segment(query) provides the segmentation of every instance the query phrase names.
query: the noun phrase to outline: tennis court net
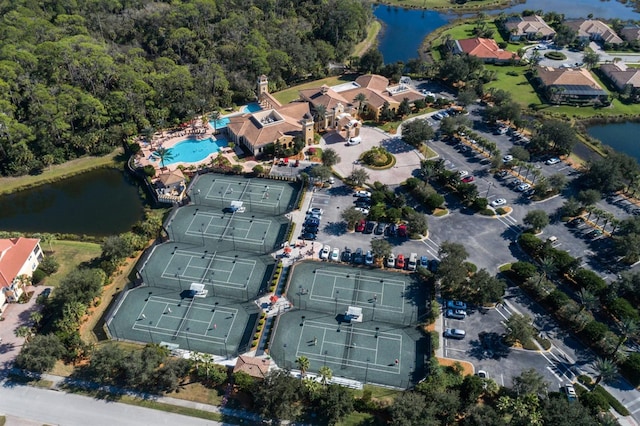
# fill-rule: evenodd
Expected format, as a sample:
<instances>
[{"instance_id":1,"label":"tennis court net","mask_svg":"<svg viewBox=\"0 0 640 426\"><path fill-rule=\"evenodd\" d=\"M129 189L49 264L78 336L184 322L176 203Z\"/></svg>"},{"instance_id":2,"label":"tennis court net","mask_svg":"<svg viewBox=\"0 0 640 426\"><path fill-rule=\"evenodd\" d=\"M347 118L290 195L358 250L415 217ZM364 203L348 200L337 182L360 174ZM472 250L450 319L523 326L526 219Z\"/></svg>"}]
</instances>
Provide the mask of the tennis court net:
<instances>
[{"instance_id":1,"label":"tennis court net","mask_svg":"<svg viewBox=\"0 0 640 426\"><path fill-rule=\"evenodd\" d=\"M173 337L174 341L176 339L184 325L188 318L188 315L195 301L195 298L192 298L182 319L179 326L176 331Z\"/></svg>"}]
</instances>

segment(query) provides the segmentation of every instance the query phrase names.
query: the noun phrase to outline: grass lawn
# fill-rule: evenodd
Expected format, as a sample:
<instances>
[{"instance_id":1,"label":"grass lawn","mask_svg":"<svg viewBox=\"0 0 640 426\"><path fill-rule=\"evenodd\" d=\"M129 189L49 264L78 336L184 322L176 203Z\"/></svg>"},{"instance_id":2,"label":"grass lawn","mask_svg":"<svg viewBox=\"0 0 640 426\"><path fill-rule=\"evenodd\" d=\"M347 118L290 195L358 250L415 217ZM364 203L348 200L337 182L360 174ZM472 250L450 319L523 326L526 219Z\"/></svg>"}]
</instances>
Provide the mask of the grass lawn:
<instances>
[{"instance_id":1,"label":"grass lawn","mask_svg":"<svg viewBox=\"0 0 640 426\"><path fill-rule=\"evenodd\" d=\"M299 98L299 91L303 89L317 88L323 85L333 86L350 81L354 81L357 76L356 74L347 74L347 75L327 77L327 78L312 81L295 86L273 94L273 95L280 103L285 104L289 103Z\"/></svg>"},{"instance_id":2,"label":"grass lawn","mask_svg":"<svg viewBox=\"0 0 640 426\"><path fill-rule=\"evenodd\" d=\"M216 389L209 389L198 382L194 382L186 385L180 386L178 392L173 392L165 395L169 397L212 405L221 405L223 394Z\"/></svg>"},{"instance_id":3,"label":"grass lawn","mask_svg":"<svg viewBox=\"0 0 640 426\"><path fill-rule=\"evenodd\" d=\"M496 73L497 79L485 85L487 89L492 88L504 90L514 95L513 99L525 108L533 105L537 107L543 105L537 94L526 78L524 74L528 68L521 66L503 66L486 64L485 69ZM514 76L506 74L512 70L518 75Z\"/></svg>"},{"instance_id":4,"label":"grass lawn","mask_svg":"<svg viewBox=\"0 0 640 426\"><path fill-rule=\"evenodd\" d=\"M363 390L354 390L354 397L361 398L364 390L370 390L372 399L382 400L386 400L390 403L399 395L404 392L398 390L375 386L366 384Z\"/></svg>"},{"instance_id":5,"label":"grass lawn","mask_svg":"<svg viewBox=\"0 0 640 426\"><path fill-rule=\"evenodd\" d=\"M53 250L55 259L59 262L60 266L58 271L52 275L46 278L44 284L50 286L57 287L67 274L78 267L82 263L100 256L102 251L99 244L93 243L75 241L55 240L51 244L51 249ZM47 243L42 243L42 249L49 252L50 248Z\"/></svg>"},{"instance_id":6,"label":"grass lawn","mask_svg":"<svg viewBox=\"0 0 640 426\"><path fill-rule=\"evenodd\" d=\"M372 414L368 413L363 413L355 411L350 414L344 419L336 424L339 426L363 426L384 425L385 423L377 420Z\"/></svg>"},{"instance_id":7,"label":"grass lawn","mask_svg":"<svg viewBox=\"0 0 640 426\"><path fill-rule=\"evenodd\" d=\"M499 0L482 0L471 3L459 4L458 5L454 4L448 0L383 0L381 3L408 9L442 9L462 11L470 11L475 10L479 11L485 9L493 9L498 6L505 5L506 2Z\"/></svg>"},{"instance_id":8,"label":"grass lawn","mask_svg":"<svg viewBox=\"0 0 640 426\"><path fill-rule=\"evenodd\" d=\"M120 164L125 160L123 156L124 153L122 148L118 148L109 155L101 157L95 157L89 156L70 161L59 165L55 165L38 175L29 175L17 177L6 177L0 178L0 194L12 193L18 190L38 186L47 183L58 181L67 177L73 176L86 171L108 166L116 166Z\"/></svg>"},{"instance_id":9,"label":"grass lawn","mask_svg":"<svg viewBox=\"0 0 640 426\"><path fill-rule=\"evenodd\" d=\"M123 395L118 400L118 402L167 412L219 422L223 420L223 415L217 413L200 410L192 408L178 406L159 402L147 399L143 399L132 397L127 395Z\"/></svg>"},{"instance_id":10,"label":"grass lawn","mask_svg":"<svg viewBox=\"0 0 640 426\"><path fill-rule=\"evenodd\" d=\"M355 56L360 57L371 47L377 44L377 37L382 27L382 25L380 21L375 20L368 28L367 33L367 37L362 41L355 46L352 52L351 56Z\"/></svg>"}]
</instances>

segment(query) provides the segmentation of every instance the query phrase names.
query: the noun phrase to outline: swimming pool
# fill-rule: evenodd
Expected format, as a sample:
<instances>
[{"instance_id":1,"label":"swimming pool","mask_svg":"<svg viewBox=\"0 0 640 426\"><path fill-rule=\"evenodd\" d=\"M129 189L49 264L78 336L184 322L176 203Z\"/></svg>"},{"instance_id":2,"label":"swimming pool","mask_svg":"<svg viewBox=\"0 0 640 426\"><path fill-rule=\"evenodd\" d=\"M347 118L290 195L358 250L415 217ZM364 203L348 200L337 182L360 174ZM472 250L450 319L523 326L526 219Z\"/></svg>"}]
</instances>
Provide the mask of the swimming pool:
<instances>
[{"instance_id":1,"label":"swimming pool","mask_svg":"<svg viewBox=\"0 0 640 426\"><path fill-rule=\"evenodd\" d=\"M240 110L244 113L251 113L255 112L260 111L262 110L261 106L257 103L251 103L246 105Z\"/></svg>"},{"instance_id":2,"label":"swimming pool","mask_svg":"<svg viewBox=\"0 0 640 426\"><path fill-rule=\"evenodd\" d=\"M215 120L209 121L209 124L213 129L218 130L223 129L221 128L226 128L229 122L229 118L228 117L224 117L217 120Z\"/></svg>"},{"instance_id":3,"label":"swimming pool","mask_svg":"<svg viewBox=\"0 0 640 426\"><path fill-rule=\"evenodd\" d=\"M187 139L179 142L171 148L169 149L173 157L174 158L165 160L164 165L167 166L173 164L182 162L187 163L193 163L201 161L205 159L212 154L219 152L221 148L228 146L228 141L223 138L214 139L210 138L198 140L196 139ZM155 161L159 161L156 153L154 152Z\"/></svg>"}]
</instances>

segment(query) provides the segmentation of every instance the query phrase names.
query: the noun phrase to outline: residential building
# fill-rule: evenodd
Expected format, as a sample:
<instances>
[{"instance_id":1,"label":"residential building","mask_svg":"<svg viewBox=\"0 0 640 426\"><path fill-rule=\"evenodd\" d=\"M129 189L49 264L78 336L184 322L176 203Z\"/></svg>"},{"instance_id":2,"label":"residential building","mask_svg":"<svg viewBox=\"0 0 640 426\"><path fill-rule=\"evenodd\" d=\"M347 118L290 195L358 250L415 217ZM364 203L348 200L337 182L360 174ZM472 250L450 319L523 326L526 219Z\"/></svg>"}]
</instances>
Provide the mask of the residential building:
<instances>
[{"instance_id":1,"label":"residential building","mask_svg":"<svg viewBox=\"0 0 640 426\"><path fill-rule=\"evenodd\" d=\"M7 303L14 303L18 301L24 292L26 285L30 282L33 272L42 260L44 256L39 239L25 238L21 238L0 239L0 312L2 312Z\"/></svg>"},{"instance_id":2,"label":"residential building","mask_svg":"<svg viewBox=\"0 0 640 426\"><path fill-rule=\"evenodd\" d=\"M613 29L603 22L599 20L587 19L578 19L576 20L569 20L565 21L566 25L576 31L578 39L583 42L594 41L610 44L619 44L624 42L616 33Z\"/></svg>"},{"instance_id":3,"label":"residential building","mask_svg":"<svg viewBox=\"0 0 640 426\"><path fill-rule=\"evenodd\" d=\"M529 16L516 16L510 17L505 20L503 25L505 29L509 34L509 41L536 40L552 40L556 34L555 30L546 23L542 17L535 15Z\"/></svg>"},{"instance_id":4,"label":"residential building","mask_svg":"<svg viewBox=\"0 0 640 426\"><path fill-rule=\"evenodd\" d=\"M600 103L607 104L609 101L608 94L595 80L588 69L582 68L556 68L544 66L538 66L536 69L538 82L542 91L550 103L557 104L586 105L591 105Z\"/></svg>"},{"instance_id":5,"label":"residential building","mask_svg":"<svg viewBox=\"0 0 640 426\"><path fill-rule=\"evenodd\" d=\"M263 358L259 358L253 357L246 355L240 355L237 359L235 367L234 365L233 373L241 371L245 373L254 378L262 380L268 374L271 364L270 360Z\"/></svg>"},{"instance_id":6,"label":"residential building","mask_svg":"<svg viewBox=\"0 0 640 426\"><path fill-rule=\"evenodd\" d=\"M618 91L624 91L626 86L630 86L634 88L640 88L640 69L636 68L629 68L622 62L617 62L600 65L599 70L611 83Z\"/></svg>"},{"instance_id":7,"label":"residential building","mask_svg":"<svg viewBox=\"0 0 640 426\"><path fill-rule=\"evenodd\" d=\"M477 57L486 63L503 63L520 59L517 54L499 48L495 40L483 38L470 38L472 39L450 40L447 44L447 48L454 54L461 54L465 53L471 56Z\"/></svg>"},{"instance_id":8,"label":"residential building","mask_svg":"<svg viewBox=\"0 0 640 426\"><path fill-rule=\"evenodd\" d=\"M624 26L620 32L620 36L625 40L629 42L638 41L640 40L640 26L636 24L631 24L633 25L628 25Z\"/></svg>"}]
</instances>

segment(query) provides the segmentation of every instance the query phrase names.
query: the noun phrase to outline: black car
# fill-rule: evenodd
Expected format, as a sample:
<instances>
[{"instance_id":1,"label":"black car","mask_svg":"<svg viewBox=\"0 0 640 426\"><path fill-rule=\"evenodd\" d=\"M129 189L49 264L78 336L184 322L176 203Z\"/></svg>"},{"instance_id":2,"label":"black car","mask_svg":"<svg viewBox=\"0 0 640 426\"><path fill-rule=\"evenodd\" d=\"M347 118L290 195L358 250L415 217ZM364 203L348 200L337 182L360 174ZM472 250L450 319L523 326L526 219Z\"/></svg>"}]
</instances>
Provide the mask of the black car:
<instances>
[{"instance_id":1,"label":"black car","mask_svg":"<svg viewBox=\"0 0 640 426\"><path fill-rule=\"evenodd\" d=\"M40 296L44 298L48 298L51 292L51 288L46 288L41 292Z\"/></svg>"},{"instance_id":2,"label":"black car","mask_svg":"<svg viewBox=\"0 0 640 426\"><path fill-rule=\"evenodd\" d=\"M578 217L573 219L568 222L569 226L573 227L577 227L585 223L584 219L582 217Z\"/></svg>"},{"instance_id":3,"label":"black car","mask_svg":"<svg viewBox=\"0 0 640 426\"><path fill-rule=\"evenodd\" d=\"M371 202L366 200L358 199L360 200L355 201L355 206L358 207L366 208L370 208L371 204Z\"/></svg>"},{"instance_id":4,"label":"black car","mask_svg":"<svg viewBox=\"0 0 640 426\"><path fill-rule=\"evenodd\" d=\"M303 229L303 233L310 233L317 234L318 232L318 226L305 226Z\"/></svg>"},{"instance_id":5,"label":"black car","mask_svg":"<svg viewBox=\"0 0 640 426\"><path fill-rule=\"evenodd\" d=\"M386 226L383 222L379 222L376 227L374 231L374 232L376 235L380 235L384 234Z\"/></svg>"},{"instance_id":6,"label":"black car","mask_svg":"<svg viewBox=\"0 0 640 426\"><path fill-rule=\"evenodd\" d=\"M352 257L353 263L358 264L363 264L364 262L364 256L362 248L357 248L357 249L353 256Z\"/></svg>"},{"instance_id":7,"label":"black car","mask_svg":"<svg viewBox=\"0 0 640 426\"><path fill-rule=\"evenodd\" d=\"M346 247L345 248L342 252L341 257L341 261L346 263L350 263L352 258L352 252L350 248Z\"/></svg>"},{"instance_id":8,"label":"black car","mask_svg":"<svg viewBox=\"0 0 640 426\"><path fill-rule=\"evenodd\" d=\"M314 227L312 226L318 227L320 223L320 220L318 219L312 218L305 220L304 225L306 227Z\"/></svg>"},{"instance_id":9,"label":"black car","mask_svg":"<svg viewBox=\"0 0 640 426\"><path fill-rule=\"evenodd\" d=\"M310 232L306 232L301 235L301 239L306 240L316 240L317 236L315 233Z\"/></svg>"},{"instance_id":10,"label":"black car","mask_svg":"<svg viewBox=\"0 0 640 426\"><path fill-rule=\"evenodd\" d=\"M366 224L365 229L363 232L364 233L371 234L373 231L376 225L376 223L372 221L368 221Z\"/></svg>"},{"instance_id":11,"label":"black car","mask_svg":"<svg viewBox=\"0 0 640 426\"><path fill-rule=\"evenodd\" d=\"M393 237L397 236L397 232L398 226L395 224L393 224L388 227L388 235Z\"/></svg>"}]
</instances>

